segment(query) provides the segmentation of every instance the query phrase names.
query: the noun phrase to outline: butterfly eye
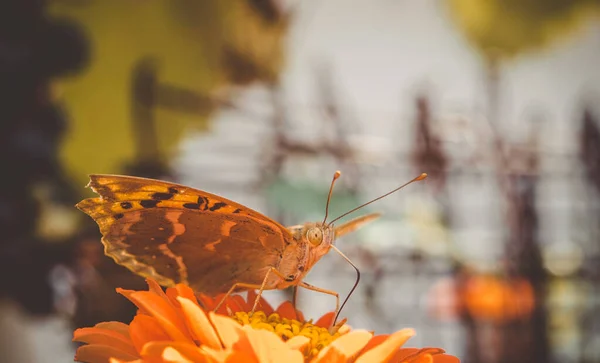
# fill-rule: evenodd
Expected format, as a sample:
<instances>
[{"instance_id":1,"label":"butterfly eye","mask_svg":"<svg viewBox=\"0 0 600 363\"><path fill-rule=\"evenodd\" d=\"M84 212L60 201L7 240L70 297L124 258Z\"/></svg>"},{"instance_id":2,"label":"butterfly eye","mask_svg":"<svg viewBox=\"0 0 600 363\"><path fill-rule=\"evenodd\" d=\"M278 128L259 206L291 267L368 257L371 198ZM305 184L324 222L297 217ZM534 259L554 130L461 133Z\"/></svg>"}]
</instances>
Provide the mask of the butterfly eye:
<instances>
[{"instance_id":1,"label":"butterfly eye","mask_svg":"<svg viewBox=\"0 0 600 363\"><path fill-rule=\"evenodd\" d=\"M320 245L323 240L323 233L321 229L319 228L312 228L307 231L307 238L310 243L315 246L316 246Z\"/></svg>"}]
</instances>

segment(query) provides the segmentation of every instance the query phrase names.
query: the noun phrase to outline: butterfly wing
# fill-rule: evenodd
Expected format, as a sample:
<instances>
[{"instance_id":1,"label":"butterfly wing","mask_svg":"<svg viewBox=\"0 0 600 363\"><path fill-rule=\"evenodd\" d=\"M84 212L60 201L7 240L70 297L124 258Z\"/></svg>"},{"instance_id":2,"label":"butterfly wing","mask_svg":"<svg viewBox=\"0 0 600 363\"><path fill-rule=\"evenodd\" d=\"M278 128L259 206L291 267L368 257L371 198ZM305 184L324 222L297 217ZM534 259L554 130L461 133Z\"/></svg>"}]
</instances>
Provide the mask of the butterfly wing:
<instances>
[{"instance_id":1,"label":"butterfly wing","mask_svg":"<svg viewBox=\"0 0 600 363\"><path fill-rule=\"evenodd\" d=\"M180 282L187 283L195 289L210 294L225 292L236 282L260 284L269 268L278 264L285 246L293 238L288 230L276 222L256 211L222 197L182 185L149 179L124 176L104 175L91 175L90 187L101 197L85 199L76 206L92 217L99 225L106 254L122 265L140 275L153 278L163 285L170 286Z\"/></svg>"}]
</instances>

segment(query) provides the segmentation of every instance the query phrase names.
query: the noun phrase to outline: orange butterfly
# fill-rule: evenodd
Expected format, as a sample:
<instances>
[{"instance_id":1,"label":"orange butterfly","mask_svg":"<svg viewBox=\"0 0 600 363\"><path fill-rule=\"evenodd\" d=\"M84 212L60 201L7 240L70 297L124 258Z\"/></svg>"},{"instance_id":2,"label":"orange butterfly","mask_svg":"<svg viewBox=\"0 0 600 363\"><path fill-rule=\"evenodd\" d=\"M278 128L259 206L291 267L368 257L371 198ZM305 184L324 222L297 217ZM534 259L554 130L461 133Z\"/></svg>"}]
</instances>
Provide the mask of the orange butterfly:
<instances>
[{"instance_id":1,"label":"orange butterfly","mask_svg":"<svg viewBox=\"0 0 600 363\"><path fill-rule=\"evenodd\" d=\"M222 197L185 186L157 180L127 176L105 175L91 175L89 186L101 197L86 199L77 204L78 208L93 218L99 226L106 255L135 273L145 277L151 277L164 286L186 283L196 290L211 295L227 292L227 296L237 290L259 289L259 297L263 290L283 289L293 285L336 296L336 312L339 312L339 293L313 286L302 280L316 262L332 248L351 263L334 245L334 240L377 218L380 214L368 214L334 228L333 223L344 216L390 194L415 181L425 179L426 173L382 196L362 205L327 223L327 211L334 183L341 173L336 171L330 187L324 222L311 222L287 228L258 212Z\"/></svg>"}]
</instances>

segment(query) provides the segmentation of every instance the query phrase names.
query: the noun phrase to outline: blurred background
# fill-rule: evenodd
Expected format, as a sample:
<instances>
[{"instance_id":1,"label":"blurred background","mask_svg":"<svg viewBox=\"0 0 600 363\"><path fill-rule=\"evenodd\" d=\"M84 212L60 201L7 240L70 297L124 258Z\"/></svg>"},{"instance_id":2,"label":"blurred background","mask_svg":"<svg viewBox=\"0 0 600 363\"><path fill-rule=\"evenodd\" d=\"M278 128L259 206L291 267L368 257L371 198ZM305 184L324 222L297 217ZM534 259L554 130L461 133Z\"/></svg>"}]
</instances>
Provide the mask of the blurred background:
<instances>
[{"instance_id":1,"label":"blurred background","mask_svg":"<svg viewBox=\"0 0 600 363\"><path fill-rule=\"evenodd\" d=\"M129 321L135 312L127 301L113 291L115 287L144 288L144 281L104 256L95 222L73 207L76 202L93 194L84 187L89 173L127 174L170 180L219 194L262 212L287 225L322 219L332 172L342 170L329 215L336 216L427 171L429 178L362 210L384 212L382 219L339 241L338 246L360 267L363 279L341 315L348 317L352 326L387 333L410 326L418 332L411 345L442 347L466 362L600 362L600 0L6 0L0 3L0 278L0 355L5 362L67 362L73 359L72 329L107 320ZM332 253L315 267L306 281L347 295L356 279L352 267ZM307 317L318 317L335 306L332 297L302 290L298 300ZM266 292L273 305L290 296L287 292Z\"/></svg>"}]
</instances>

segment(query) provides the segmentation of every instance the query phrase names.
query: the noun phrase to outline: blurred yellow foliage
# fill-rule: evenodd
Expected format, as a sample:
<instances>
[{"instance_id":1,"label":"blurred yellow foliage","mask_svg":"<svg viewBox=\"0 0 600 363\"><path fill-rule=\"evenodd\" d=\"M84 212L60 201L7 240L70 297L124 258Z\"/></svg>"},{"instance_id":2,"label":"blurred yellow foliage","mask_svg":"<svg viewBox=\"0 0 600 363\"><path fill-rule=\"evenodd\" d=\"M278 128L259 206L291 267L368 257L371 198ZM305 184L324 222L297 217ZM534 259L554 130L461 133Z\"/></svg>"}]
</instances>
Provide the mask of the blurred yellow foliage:
<instances>
[{"instance_id":1,"label":"blurred yellow foliage","mask_svg":"<svg viewBox=\"0 0 600 363\"><path fill-rule=\"evenodd\" d=\"M451 16L471 43L487 58L505 58L514 56L522 52L541 48L569 35L580 28L589 20L593 18L597 19L600 12L600 1L596 0L446 0Z\"/></svg>"},{"instance_id":2,"label":"blurred yellow foliage","mask_svg":"<svg viewBox=\"0 0 600 363\"><path fill-rule=\"evenodd\" d=\"M273 81L277 76L283 63L282 42L287 26L287 20L281 16L269 19L250 0L143 0L103 0L80 2L57 2L52 5L52 15L64 16L77 20L87 31L92 47L92 62L82 73L60 82L61 96L70 118L69 132L62 149L62 159L71 175L84 184L89 173L118 173L125 164L131 161L135 153L132 132L132 72L142 59L150 58L158 64L158 82L167 84L206 96L233 83L244 84L254 80ZM168 156L188 126L205 127L210 110L194 113L186 113L158 108L154 114L156 119L159 148L162 155ZM245 77L240 80L238 75L242 70Z\"/></svg>"}]
</instances>

